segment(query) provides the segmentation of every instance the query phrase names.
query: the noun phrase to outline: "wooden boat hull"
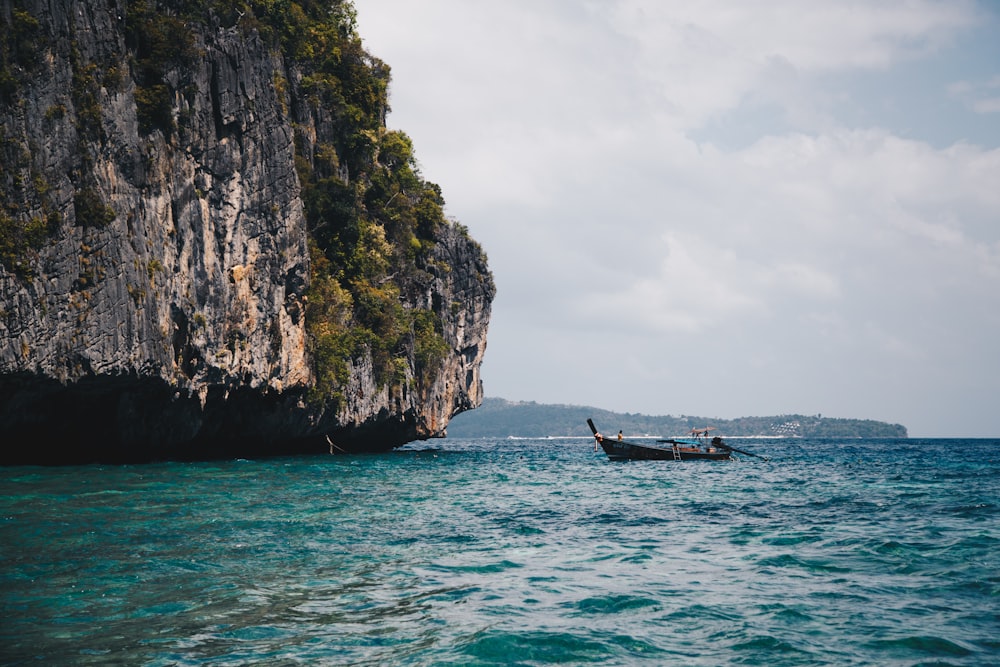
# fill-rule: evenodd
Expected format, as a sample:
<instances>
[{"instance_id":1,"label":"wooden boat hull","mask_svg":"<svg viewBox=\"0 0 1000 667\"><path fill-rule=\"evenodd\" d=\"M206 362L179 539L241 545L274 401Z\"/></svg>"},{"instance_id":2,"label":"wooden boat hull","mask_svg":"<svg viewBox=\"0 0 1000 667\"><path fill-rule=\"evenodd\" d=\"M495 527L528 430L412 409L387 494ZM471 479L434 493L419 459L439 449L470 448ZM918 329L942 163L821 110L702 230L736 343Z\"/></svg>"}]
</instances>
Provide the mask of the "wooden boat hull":
<instances>
[{"instance_id":1,"label":"wooden boat hull","mask_svg":"<svg viewBox=\"0 0 1000 667\"><path fill-rule=\"evenodd\" d=\"M732 460L732 448L725 445L713 448L702 448L698 442L677 440L658 440L656 444L640 444L620 439L601 436L592 420L588 418L587 422L597 441L611 460L653 460L686 461L696 460L719 461ZM716 439L720 444L722 439Z\"/></svg>"},{"instance_id":2,"label":"wooden boat hull","mask_svg":"<svg viewBox=\"0 0 1000 667\"><path fill-rule=\"evenodd\" d=\"M691 448L686 445L674 447L668 444L658 445L648 445L610 438L602 438L599 442L606 455L612 460L656 460L683 461L700 460L717 461L732 460L731 452L726 451L685 451Z\"/></svg>"}]
</instances>

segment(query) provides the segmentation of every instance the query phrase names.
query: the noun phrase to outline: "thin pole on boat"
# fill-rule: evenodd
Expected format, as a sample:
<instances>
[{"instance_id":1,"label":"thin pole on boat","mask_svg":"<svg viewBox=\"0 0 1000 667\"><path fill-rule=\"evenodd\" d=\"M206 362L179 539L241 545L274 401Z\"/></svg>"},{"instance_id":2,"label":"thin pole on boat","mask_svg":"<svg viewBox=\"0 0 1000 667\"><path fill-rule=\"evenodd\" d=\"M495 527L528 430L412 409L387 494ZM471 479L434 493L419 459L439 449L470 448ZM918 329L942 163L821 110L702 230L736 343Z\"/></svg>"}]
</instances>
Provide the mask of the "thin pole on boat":
<instances>
[{"instance_id":1,"label":"thin pole on boat","mask_svg":"<svg viewBox=\"0 0 1000 667\"><path fill-rule=\"evenodd\" d=\"M587 422L593 433L595 439L594 444L594 452L598 451L598 443L600 439L600 435L598 431L591 418L587 418Z\"/></svg>"},{"instance_id":2,"label":"thin pole on boat","mask_svg":"<svg viewBox=\"0 0 1000 667\"><path fill-rule=\"evenodd\" d=\"M715 443L715 446L721 447L730 451L735 452L749 456L758 458L762 458L764 460L770 460L766 457L763 457L759 455L733 447L722 442L718 442L720 443Z\"/></svg>"},{"instance_id":3,"label":"thin pole on boat","mask_svg":"<svg viewBox=\"0 0 1000 667\"><path fill-rule=\"evenodd\" d=\"M329 444L330 448L330 454L334 454L335 449L341 453L348 454L348 452L334 444L332 440L330 439L329 435L325 435L326 439Z\"/></svg>"}]
</instances>

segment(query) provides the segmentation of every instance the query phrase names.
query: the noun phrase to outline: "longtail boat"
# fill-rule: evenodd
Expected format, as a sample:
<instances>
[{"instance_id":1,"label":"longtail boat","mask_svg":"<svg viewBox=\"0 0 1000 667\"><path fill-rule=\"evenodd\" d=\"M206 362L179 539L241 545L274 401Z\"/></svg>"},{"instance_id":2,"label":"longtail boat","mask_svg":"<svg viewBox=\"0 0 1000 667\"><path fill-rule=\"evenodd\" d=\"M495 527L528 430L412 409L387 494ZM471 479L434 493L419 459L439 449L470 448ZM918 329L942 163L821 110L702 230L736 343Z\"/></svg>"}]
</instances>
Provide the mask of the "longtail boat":
<instances>
[{"instance_id":1,"label":"longtail boat","mask_svg":"<svg viewBox=\"0 0 1000 667\"><path fill-rule=\"evenodd\" d=\"M711 427L692 430L692 439L658 439L654 445L624 440L621 433L616 436L603 436L597 429L592 420L588 418L587 422L594 435L596 441L611 460L669 460L678 461L701 460L717 461L732 460L732 452L736 451L753 456L757 455L732 448L719 437L708 438Z\"/></svg>"}]
</instances>

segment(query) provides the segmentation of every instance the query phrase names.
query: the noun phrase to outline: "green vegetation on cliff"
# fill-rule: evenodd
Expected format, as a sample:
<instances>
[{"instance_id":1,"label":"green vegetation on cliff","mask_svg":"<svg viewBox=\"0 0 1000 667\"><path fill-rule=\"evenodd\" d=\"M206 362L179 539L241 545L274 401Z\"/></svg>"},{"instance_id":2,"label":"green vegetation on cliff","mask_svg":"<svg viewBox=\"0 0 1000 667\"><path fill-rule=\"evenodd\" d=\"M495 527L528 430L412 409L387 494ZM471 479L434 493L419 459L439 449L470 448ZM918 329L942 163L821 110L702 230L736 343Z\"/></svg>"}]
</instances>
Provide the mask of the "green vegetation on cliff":
<instances>
[{"instance_id":1,"label":"green vegetation on cliff","mask_svg":"<svg viewBox=\"0 0 1000 667\"><path fill-rule=\"evenodd\" d=\"M442 337L440 318L427 308L404 308L401 304L430 277L426 272L437 233L446 222L440 189L420 176L409 137L398 131L387 131L384 120L388 109L389 67L366 52L356 31L354 7L348 2L316 3L274 2L247 5L246 11L270 29L288 64L301 72L301 90L313 119L331 115L335 122L314 124L319 130L315 139L297 134L297 166L312 246L311 281L307 319L318 380L314 393L319 397L336 396L347 372L345 360L370 354L379 384L397 387L406 381L407 359L414 358L417 387L430 383L447 349Z\"/></svg>"},{"instance_id":2,"label":"green vegetation on cliff","mask_svg":"<svg viewBox=\"0 0 1000 667\"><path fill-rule=\"evenodd\" d=\"M409 357L416 359L415 380L418 384L431 382L444 346L440 324L430 310L402 306L407 292L417 289L438 229L446 223L440 189L420 176L408 136L385 128L390 68L365 51L357 31L355 10L350 1L262 0L235 3L216 0L146 1L129 6L138 117L142 131L161 131L168 136L176 130L169 102L185 90L172 90L167 72L196 58L194 43L184 28L190 22L216 23L258 36L281 56L285 71L275 73L275 87L296 131L296 164L310 236L311 275L306 318L317 382L311 396L318 401L337 397L349 371L348 362L370 355L379 384L396 387L405 382Z\"/></svg>"},{"instance_id":3,"label":"green vegetation on cliff","mask_svg":"<svg viewBox=\"0 0 1000 667\"><path fill-rule=\"evenodd\" d=\"M695 428L714 427L724 436L736 437L765 436L819 438L908 438L905 426L870 420L827 418L821 416L787 415L730 419L709 418L694 416L650 416L638 414L622 414L583 406L549 405L532 402L513 402L498 398L487 398L476 411L456 417L449 426L449 436L466 438L503 437L590 436L586 420L591 417L599 427L613 433L620 429L627 434L638 435L683 436Z\"/></svg>"},{"instance_id":4,"label":"green vegetation on cliff","mask_svg":"<svg viewBox=\"0 0 1000 667\"><path fill-rule=\"evenodd\" d=\"M9 139L5 127L0 127L0 192L11 191L18 193L17 197L3 197L0 213L0 264L9 270L28 277L31 273L30 264L60 221L59 214L52 210L47 196L48 184L43 176L36 173L29 179L21 176L29 164L29 155L15 142ZM34 74L40 62L40 28L38 20L22 9L13 7L9 18L0 15L0 104L11 104L23 79Z\"/></svg>"},{"instance_id":5,"label":"green vegetation on cliff","mask_svg":"<svg viewBox=\"0 0 1000 667\"><path fill-rule=\"evenodd\" d=\"M104 228L115 220L115 212L102 198L92 175L93 158L106 140L107 119L101 105L106 96L132 90L139 135L151 141L161 136L168 145L181 145L190 127L190 107L200 91L195 74L214 33L241 33L249 43L262 43L274 58L273 86L287 123L295 132L296 166L309 236L310 284L305 311L310 350L317 381L310 395L318 402L336 398L349 377L350 364L370 358L377 383L399 391L424 388L433 381L447 350L440 316L423 297L433 276L447 270L432 254L446 220L440 187L421 178L410 140L403 132L386 130L390 67L365 51L357 31L355 10L350 0L141 0L127 3L121 17L128 60L95 54L83 55L75 40L60 45L41 30L39 20L16 1L9 15L0 15L0 104L13 104L55 49L69 49L74 79L66 103L49 109L53 121L71 114L77 140L73 206L75 224L88 228ZM5 206L0 207L0 261L6 269L30 278L32 262L63 221L46 197L44 179L22 178L27 159L21 146L6 140L0 127L0 180L4 181Z\"/></svg>"}]
</instances>

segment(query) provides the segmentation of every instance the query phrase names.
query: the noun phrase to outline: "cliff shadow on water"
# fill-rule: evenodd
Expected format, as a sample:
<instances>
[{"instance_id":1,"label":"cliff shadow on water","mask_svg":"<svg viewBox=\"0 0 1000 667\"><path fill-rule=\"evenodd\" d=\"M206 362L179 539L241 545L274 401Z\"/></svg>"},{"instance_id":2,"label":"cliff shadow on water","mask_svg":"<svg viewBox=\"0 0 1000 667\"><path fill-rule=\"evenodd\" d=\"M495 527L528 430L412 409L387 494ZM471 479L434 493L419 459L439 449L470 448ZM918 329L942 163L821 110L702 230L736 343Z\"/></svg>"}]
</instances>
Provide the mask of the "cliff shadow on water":
<instances>
[{"instance_id":1,"label":"cliff shadow on water","mask_svg":"<svg viewBox=\"0 0 1000 667\"><path fill-rule=\"evenodd\" d=\"M54 463L90 460L139 460L326 451L328 435L344 450L377 450L443 434L452 416L481 404L480 369L495 286L484 253L462 225L447 218L441 189L420 175L409 137L387 129L389 66L363 49L350 2L224 3L215 1L103 2L3 0L0 4L0 426L0 461Z\"/></svg>"}]
</instances>

